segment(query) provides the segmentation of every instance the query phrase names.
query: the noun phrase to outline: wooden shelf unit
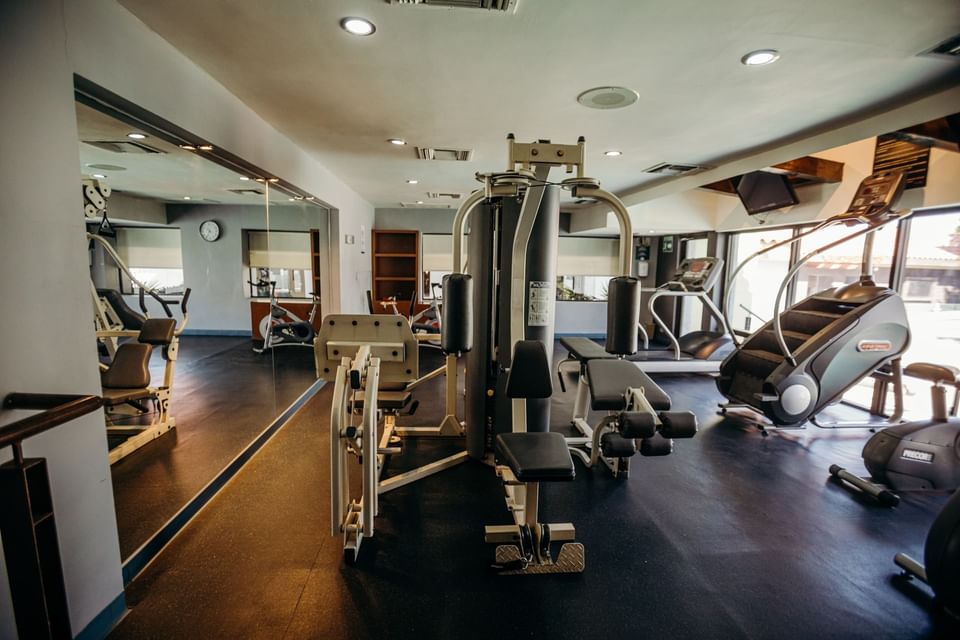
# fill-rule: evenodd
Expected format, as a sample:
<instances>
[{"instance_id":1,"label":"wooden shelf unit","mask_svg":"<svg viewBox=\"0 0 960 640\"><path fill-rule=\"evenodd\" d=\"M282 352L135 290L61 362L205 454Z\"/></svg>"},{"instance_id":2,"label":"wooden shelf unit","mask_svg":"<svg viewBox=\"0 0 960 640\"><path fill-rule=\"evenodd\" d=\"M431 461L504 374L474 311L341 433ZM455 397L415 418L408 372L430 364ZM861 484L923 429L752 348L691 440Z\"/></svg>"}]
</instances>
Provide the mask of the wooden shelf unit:
<instances>
[{"instance_id":1,"label":"wooden shelf unit","mask_svg":"<svg viewBox=\"0 0 960 640\"><path fill-rule=\"evenodd\" d=\"M312 287L307 293L319 293L322 291L321 286L321 277L322 269L327 266L321 263L320 233L318 229L310 229L310 235L311 257L311 283ZM317 316L320 317L319 310Z\"/></svg>"},{"instance_id":2,"label":"wooden shelf unit","mask_svg":"<svg viewBox=\"0 0 960 640\"><path fill-rule=\"evenodd\" d=\"M398 309L403 313L408 313L409 302L414 292L418 301L420 297L419 287L420 275L420 235L418 230L389 230L373 229L372 234L372 296L378 302L394 296L398 303Z\"/></svg>"}]
</instances>

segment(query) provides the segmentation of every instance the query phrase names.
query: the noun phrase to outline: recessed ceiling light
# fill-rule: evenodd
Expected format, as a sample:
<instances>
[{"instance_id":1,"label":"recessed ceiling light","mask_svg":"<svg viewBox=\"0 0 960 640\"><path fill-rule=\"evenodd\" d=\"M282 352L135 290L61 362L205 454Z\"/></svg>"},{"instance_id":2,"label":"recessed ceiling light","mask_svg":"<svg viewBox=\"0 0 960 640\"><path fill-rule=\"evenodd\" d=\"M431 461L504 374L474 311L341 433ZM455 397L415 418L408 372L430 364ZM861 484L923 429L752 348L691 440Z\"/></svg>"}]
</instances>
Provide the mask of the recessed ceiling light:
<instances>
[{"instance_id":1,"label":"recessed ceiling light","mask_svg":"<svg viewBox=\"0 0 960 640\"><path fill-rule=\"evenodd\" d=\"M655 233L655 229L650 229L649 228L648 233Z\"/></svg>"},{"instance_id":2,"label":"recessed ceiling light","mask_svg":"<svg viewBox=\"0 0 960 640\"><path fill-rule=\"evenodd\" d=\"M249 177L245 176L240 176L240 178L238 178L242 181L249 181L250 179Z\"/></svg>"},{"instance_id":3,"label":"recessed ceiling light","mask_svg":"<svg viewBox=\"0 0 960 640\"><path fill-rule=\"evenodd\" d=\"M148 137L147 136L147 135L142 133L136 132L132 132L127 134L127 137L133 139L138 140L142 140Z\"/></svg>"},{"instance_id":4,"label":"recessed ceiling light","mask_svg":"<svg viewBox=\"0 0 960 640\"><path fill-rule=\"evenodd\" d=\"M202 151L212 151L214 146L207 144L203 145L201 145L197 148Z\"/></svg>"},{"instance_id":5,"label":"recessed ceiling light","mask_svg":"<svg viewBox=\"0 0 960 640\"><path fill-rule=\"evenodd\" d=\"M351 34L361 36L368 36L373 34L376 30L375 25L367 19L356 17L346 17L340 20L340 27Z\"/></svg>"},{"instance_id":6,"label":"recessed ceiling light","mask_svg":"<svg viewBox=\"0 0 960 640\"><path fill-rule=\"evenodd\" d=\"M96 174L92 174L92 177L96 179L104 179L107 177L103 174L95 173Z\"/></svg>"},{"instance_id":7,"label":"recessed ceiling light","mask_svg":"<svg viewBox=\"0 0 960 640\"><path fill-rule=\"evenodd\" d=\"M192 151L196 150L196 146L189 144L180 144L179 146L180 148L185 150Z\"/></svg>"},{"instance_id":8,"label":"recessed ceiling light","mask_svg":"<svg viewBox=\"0 0 960 640\"><path fill-rule=\"evenodd\" d=\"M315 198L312 196L307 196L306 199L308 201L313 201Z\"/></svg>"},{"instance_id":9,"label":"recessed ceiling light","mask_svg":"<svg viewBox=\"0 0 960 640\"><path fill-rule=\"evenodd\" d=\"M268 180L268 182L273 183L275 183L279 182L279 178L273 177Z\"/></svg>"},{"instance_id":10,"label":"recessed ceiling light","mask_svg":"<svg viewBox=\"0 0 960 640\"><path fill-rule=\"evenodd\" d=\"M597 109L614 109L626 107L635 103L639 99L639 95L636 91L624 87L609 86L605 87L598 87L587 90L577 96L577 101L584 106Z\"/></svg>"},{"instance_id":11,"label":"recessed ceiling light","mask_svg":"<svg viewBox=\"0 0 960 640\"><path fill-rule=\"evenodd\" d=\"M416 201L416 204L424 204L424 201L420 200Z\"/></svg>"},{"instance_id":12,"label":"recessed ceiling light","mask_svg":"<svg viewBox=\"0 0 960 640\"><path fill-rule=\"evenodd\" d=\"M407 144L405 140L396 138L391 138L387 140L387 141L392 144L399 146L405 145Z\"/></svg>"},{"instance_id":13,"label":"recessed ceiling light","mask_svg":"<svg viewBox=\"0 0 960 640\"><path fill-rule=\"evenodd\" d=\"M295 198L291 198L293 197L289 198L288 197L288 201L292 202L295 201Z\"/></svg>"},{"instance_id":14,"label":"recessed ceiling light","mask_svg":"<svg viewBox=\"0 0 960 640\"><path fill-rule=\"evenodd\" d=\"M418 184L418 180L416 179L409 179L405 182L407 182L407 184L415 185Z\"/></svg>"},{"instance_id":15,"label":"recessed ceiling light","mask_svg":"<svg viewBox=\"0 0 960 640\"><path fill-rule=\"evenodd\" d=\"M191 200L191 197L189 196L183 196L183 200Z\"/></svg>"},{"instance_id":16,"label":"recessed ceiling light","mask_svg":"<svg viewBox=\"0 0 960 640\"><path fill-rule=\"evenodd\" d=\"M608 157L614 157L621 156L622 152L618 150L609 150L604 152L604 155Z\"/></svg>"},{"instance_id":17,"label":"recessed ceiling light","mask_svg":"<svg viewBox=\"0 0 960 640\"><path fill-rule=\"evenodd\" d=\"M756 66L769 64L776 61L780 56L778 51L771 49L763 49L750 52L744 55L741 59L741 63L748 66Z\"/></svg>"}]
</instances>

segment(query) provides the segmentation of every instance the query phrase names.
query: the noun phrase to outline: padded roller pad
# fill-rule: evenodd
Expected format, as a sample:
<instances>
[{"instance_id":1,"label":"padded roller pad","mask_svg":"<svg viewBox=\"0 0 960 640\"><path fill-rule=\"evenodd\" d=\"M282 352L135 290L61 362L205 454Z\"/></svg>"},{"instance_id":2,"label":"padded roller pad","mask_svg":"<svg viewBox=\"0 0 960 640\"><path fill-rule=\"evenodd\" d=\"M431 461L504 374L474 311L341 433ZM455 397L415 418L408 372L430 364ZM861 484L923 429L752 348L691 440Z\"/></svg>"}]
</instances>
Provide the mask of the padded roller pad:
<instances>
[{"instance_id":1,"label":"padded roller pad","mask_svg":"<svg viewBox=\"0 0 960 640\"><path fill-rule=\"evenodd\" d=\"M696 416L692 412L686 411L678 412L663 412L659 414L662 425L660 432L665 438L690 438L694 437L698 430L698 425Z\"/></svg>"},{"instance_id":2,"label":"padded roller pad","mask_svg":"<svg viewBox=\"0 0 960 640\"><path fill-rule=\"evenodd\" d=\"M643 412L621 412L617 419L620 434L626 438L646 438L655 435L657 427L655 417L649 413Z\"/></svg>"},{"instance_id":3,"label":"padded roller pad","mask_svg":"<svg viewBox=\"0 0 960 640\"><path fill-rule=\"evenodd\" d=\"M630 457L636 454L637 450L636 440L634 439L622 436L618 433L612 432L608 432L601 435L601 452L604 457L613 458L625 458Z\"/></svg>"},{"instance_id":4,"label":"padded roller pad","mask_svg":"<svg viewBox=\"0 0 960 640\"><path fill-rule=\"evenodd\" d=\"M671 454L673 449L673 441L658 434L649 438L641 439L640 450L641 455L649 457L662 456Z\"/></svg>"},{"instance_id":5,"label":"padded roller pad","mask_svg":"<svg viewBox=\"0 0 960 640\"><path fill-rule=\"evenodd\" d=\"M525 433L506 433L498 435L496 441L496 455L499 460L508 465L519 482L572 481L575 476L574 465L563 434L551 432L527 432Z\"/></svg>"},{"instance_id":6,"label":"padded roller pad","mask_svg":"<svg viewBox=\"0 0 960 640\"><path fill-rule=\"evenodd\" d=\"M568 350L570 356L583 363L587 362L594 359L614 359L616 356L605 351L603 347L590 339L583 337L562 337L559 341L562 346Z\"/></svg>"},{"instance_id":7,"label":"padded roller pad","mask_svg":"<svg viewBox=\"0 0 960 640\"><path fill-rule=\"evenodd\" d=\"M592 360L587 363L587 372L591 398L591 409L601 411L621 411L626 409L625 393L628 388L643 389L647 400L656 411L665 411L671 408L671 398L645 373L634 364L628 361L616 359L608 360Z\"/></svg>"}]
</instances>

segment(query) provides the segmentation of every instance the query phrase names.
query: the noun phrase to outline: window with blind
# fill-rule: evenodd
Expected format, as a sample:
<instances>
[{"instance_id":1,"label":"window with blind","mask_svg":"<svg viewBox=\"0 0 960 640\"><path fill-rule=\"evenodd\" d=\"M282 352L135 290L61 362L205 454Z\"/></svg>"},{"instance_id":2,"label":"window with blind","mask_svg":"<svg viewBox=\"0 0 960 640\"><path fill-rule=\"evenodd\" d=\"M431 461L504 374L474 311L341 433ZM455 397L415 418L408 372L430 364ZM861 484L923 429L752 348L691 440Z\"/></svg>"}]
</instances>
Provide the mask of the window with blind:
<instances>
[{"instance_id":1,"label":"window with blind","mask_svg":"<svg viewBox=\"0 0 960 640\"><path fill-rule=\"evenodd\" d=\"M424 299L442 299L442 292L441 287L443 277L447 275L453 271L453 236L449 234L421 234L422 297ZM467 261L467 245L465 241L462 246L463 260Z\"/></svg>"},{"instance_id":2,"label":"window with blind","mask_svg":"<svg viewBox=\"0 0 960 640\"><path fill-rule=\"evenodd\" d=\"M561 237L558 244L557 277L557 300L574 301L603 301L607 299L607 290L609 282L618 272L619 238Z\"/></svg>"},{"instance_id":3,"label":"window with blind","mask_svg":"<svg viewBox=\"0 0 960 640\"><path fill-rule=\"evenodd\" d=\"M166 293L172 293L184 286L180 229L176 228L147 228L132 227L117 229L117 252L135 277L148 286ZM139 287L121 274L121 291L130 294L138 292Z\"/></svg>"},{"instance_id":4,"label":"window with blind","mask_svg":"<svg viewBox=\"0 0 960 640\"><path fill-rule=\"evenodd\" d=\"M309 297L313 292L307 290L311 267L310 232L251 231L247 232L247 263L249 270L250 297L270 297L270 281L275 283L274 293L277 297L296 298Z\"/></svg>"}]
</instances>

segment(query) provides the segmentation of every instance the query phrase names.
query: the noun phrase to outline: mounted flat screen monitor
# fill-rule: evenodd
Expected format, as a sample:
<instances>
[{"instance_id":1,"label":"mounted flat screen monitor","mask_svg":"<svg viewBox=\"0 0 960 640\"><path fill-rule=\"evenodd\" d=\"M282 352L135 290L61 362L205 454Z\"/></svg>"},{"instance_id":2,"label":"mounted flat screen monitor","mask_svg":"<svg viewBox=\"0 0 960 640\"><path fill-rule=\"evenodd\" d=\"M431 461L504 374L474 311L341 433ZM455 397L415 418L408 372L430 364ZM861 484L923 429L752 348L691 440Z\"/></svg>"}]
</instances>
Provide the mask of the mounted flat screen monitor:
<instances>
[{"instance_id":1,"label":"mounted flat screen monitor","mask_svg":"<svg viewBox=\"0 0 960 640\"><path fill-rule=\"evenodd\" d=\"M797 204L799 200L787 176L763 171L755 171L742 176L736 186L737 193L749 215L752 215Z\"/></svg>"}]
</instances>

